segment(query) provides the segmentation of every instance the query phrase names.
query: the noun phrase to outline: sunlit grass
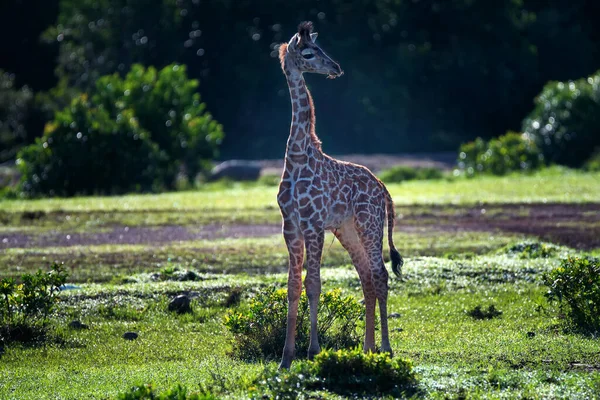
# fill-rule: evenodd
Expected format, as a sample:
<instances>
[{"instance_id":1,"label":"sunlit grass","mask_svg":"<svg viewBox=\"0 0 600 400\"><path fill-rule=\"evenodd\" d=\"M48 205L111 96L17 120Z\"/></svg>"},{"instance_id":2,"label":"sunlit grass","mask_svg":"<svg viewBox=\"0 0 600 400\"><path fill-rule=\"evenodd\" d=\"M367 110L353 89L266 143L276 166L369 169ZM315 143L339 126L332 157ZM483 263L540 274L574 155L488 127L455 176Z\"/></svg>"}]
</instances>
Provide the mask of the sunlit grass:
<instances>
[{"instance_id":1,"label":"sunlit grass","mask_svg":"<svg viewBox=\"0 0 600 400\"><path fill-rule=\"evenodd\" d=\"M570 170L556 169L529 175L513 175L506 177L482 177L474 179L459 178L448 180L424 181L410 181L399 184L389 184L388 187L397 205L425 204L454 204L469 205L482 203L583 202L594 202L600 200L600 173L586 173ZM79 211L92 212L103 211L107 212L120 211L149 211L172 210L172 212L215 211L223 210L227 213L237 213L253 209L273 211L274 215L278 215L276 199L277 187L270 186L234 184L218 190L206 190L158 194L114 196L110 197L82 197L62 199L16 200L7 200L0 202L1 210L8 212L41 211Z\"/></svg>"}]
</instances>

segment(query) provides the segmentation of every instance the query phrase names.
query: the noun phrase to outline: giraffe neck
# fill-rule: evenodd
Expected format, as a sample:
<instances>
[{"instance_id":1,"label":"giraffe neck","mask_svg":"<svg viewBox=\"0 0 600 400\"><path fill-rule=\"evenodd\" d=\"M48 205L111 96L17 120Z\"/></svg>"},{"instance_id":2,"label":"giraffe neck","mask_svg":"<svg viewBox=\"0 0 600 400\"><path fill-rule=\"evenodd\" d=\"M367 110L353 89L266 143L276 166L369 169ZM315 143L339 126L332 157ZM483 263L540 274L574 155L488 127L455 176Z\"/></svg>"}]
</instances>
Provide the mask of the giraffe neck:
<instances>
[{"instance_id":1,"label":"giraffe neck","mask_svg":"<svg viewBox=\"0 0 600 400\"><path fill-rule=\"evenodd\" d=\"M286 159L299 159L302 157L315 155L321 152L321 143L315 133L315 116L314 107L311 95L306 86L305 81L301 72L294 68L288 68L286 64L284 69L290 93L292 108L292 120L290 130L290 135L287 142L286 155Z\"/></svg>"}]
</instances>

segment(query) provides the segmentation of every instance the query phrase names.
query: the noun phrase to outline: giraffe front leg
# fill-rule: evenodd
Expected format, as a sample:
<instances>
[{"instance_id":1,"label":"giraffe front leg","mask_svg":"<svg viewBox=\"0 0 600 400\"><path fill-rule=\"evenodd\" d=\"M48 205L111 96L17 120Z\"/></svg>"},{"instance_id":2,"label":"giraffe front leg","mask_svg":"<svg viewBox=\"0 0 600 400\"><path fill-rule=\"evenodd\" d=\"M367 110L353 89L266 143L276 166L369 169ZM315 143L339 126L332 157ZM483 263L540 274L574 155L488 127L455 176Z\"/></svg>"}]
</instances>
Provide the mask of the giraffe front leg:
<instances>
[{"instance_id":1,"label":"giraffe front leg","mask_svg":"<svg viewBox=\"0 0 600 400\"><path fill-rule=\"evenodd\" d=\"M321 351L319 343L317 322L318 318L318 306L320 297L321 289L320 269L324 237L324 231L319 231L305 235L307 259L307 274L304 283L309 303L310 319L310 342L308 352L308 358L311 359Z\"/></svg>"},{"instance_id":2,"label":"giraffe front leg","mask_svg":"<svg viewBox=\"0 0 600 400\"><path fill-rule=\"evenodd\" d=\"M288 287L288 307L287 320L286 337L281 362L279 368L289 369L294 356L295 346L295 335L298 310L298 304L302 289L302 264L304 256L304 242L301 235L292 231L286 231L286 225L284 222L284 236L288 250L289 256Z\"/></svg>"}]
</instances>

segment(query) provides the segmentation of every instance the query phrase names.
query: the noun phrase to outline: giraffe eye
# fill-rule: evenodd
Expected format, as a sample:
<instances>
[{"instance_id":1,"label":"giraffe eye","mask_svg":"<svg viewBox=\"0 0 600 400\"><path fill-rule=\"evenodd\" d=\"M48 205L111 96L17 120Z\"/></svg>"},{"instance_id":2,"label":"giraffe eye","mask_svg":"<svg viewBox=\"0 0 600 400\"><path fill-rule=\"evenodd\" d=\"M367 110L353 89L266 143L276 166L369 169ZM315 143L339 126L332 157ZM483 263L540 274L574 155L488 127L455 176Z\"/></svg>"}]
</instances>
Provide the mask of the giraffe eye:
<instances>
[{"instance_id":1,"label":"giraffe eye","mask_svg":"<svg viewBox=\"0 0 600 400\"><path fill-rule=\"evenodd\" d=\"M306 53L308 54L302 54L303 58L309 60L314 58L314 54L310 53Z\"/></svg>"}]
</instances>

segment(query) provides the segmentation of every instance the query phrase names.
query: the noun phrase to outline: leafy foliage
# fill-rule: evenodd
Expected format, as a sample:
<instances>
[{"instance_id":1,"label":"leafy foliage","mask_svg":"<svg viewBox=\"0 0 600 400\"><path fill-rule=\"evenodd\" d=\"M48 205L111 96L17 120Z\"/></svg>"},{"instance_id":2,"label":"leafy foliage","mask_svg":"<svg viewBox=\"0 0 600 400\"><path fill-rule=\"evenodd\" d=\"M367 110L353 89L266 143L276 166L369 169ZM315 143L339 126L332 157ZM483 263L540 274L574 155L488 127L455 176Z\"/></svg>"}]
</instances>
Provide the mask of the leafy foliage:
<instances>
[{"instance_id":1,"label":"leafy foliage","mask_svg":"<svg viewBox=\"0 0 600 400\"><path fill-rule=\"evenodd\" d=\"M118 119L122 113L131 111L138 121L139 125L149 133L149 138L167 155L169 170L164 182L172 187L176 175L182 167L187 175L192 180L200 170L208 168L208 161L215 157L217 148L223 137L222 128L206 110L206 106L200 100L197 80L188 79L185 66L174 64L165 67L159 71L152 67L145 68L137 64L132 66L131 70L123 79L117 74L102 77L97 81L92 102L108 111L112 117Z\"/></svg>"},{"instance_id":2,"label":"leafy foliage","mask_svg":"<svg viewBox=\"0 0 600 400\"><path fill-rule=\"evenodd\" d=\"M561 249L559 246L549 243L530 241L524 241L522 242L514 243L506 246L498 250L498 253L500 253L518 257L522 259L544 258L553 257L559 253Z\"/></svg>"},{"instance_id":3,"label":"leafy foliage","mask_svg":"<svg viewBox=\"0 0 600 400\"><path fill-rule=\"evenodd\" d=\"M22 190L26 195L34 196L43 194L67 196L78 194L107 193L120 193L130 191L152 190L161 184L161 165L165 163L165 156L159 150L157 145L151 141L148 132L141 128L132 110L125 110L114 119L105 109L89 101L86 95L74 100L70 107L56 114L55 120L51 123L47 124L44 135L33 144L22 149L17 162L22 175Z\"/></svg>"},{"instance_id":4,"label":"leafy foliage","mask_svg":"<svg viewBox=\"0 0 600 400\"><path fill-rule=\"evenodd\" d=\"M600 332L600 260L592 257L571 257L562 260L561 265L544 276L544 284L549 287L546 297L551 301L557 301L568 306L568 315L572 323L578 328L588 332Z\"/></svg>"},{"instance_id":5,"label":"leafy foliage","mask_svg":"<svg viewBox=\"0 0 600 400\"><path fill-rule=\"evenodd\" d=\"M237 357L244 359L273 359L279 356L285 342L287 315L287 289L270 289L257 294L246 307L234 310L229 310L225 318L225 325L235 336L233 354ZM360 343L361 338L358 332L357 326L364 313L364 308L353 296L343 296L340 289L323 292L319 303L318 318L318 326L320 345L337 349L354 347ZM306 294L302 293L299 301L297 325L296 344L297 354L302 354L308 348L310 326L308 300Z\"/></svg>"},{"instance_id":6,"label":"leafy foliage","mask_svg":"<svg viewBox=\"0 0 600 400\"><path fill-rule=\"evenodd\" d=\"M26 124L26 120L33 98L33 93L26 85L19 89L15 88L15 76L0 69L0 163L4 162L13 158L19 148L27 141L28 135Z\"/></svg>"},{"instance_id":7,"label":"leafy foliage","mask_svg":"<svg viewBox=\"0 0 600 400\"><path fill-rule=\"evenodd\" d=\"M600 150L598 150L587 160L583 167L584 170L592 172L600 172Z\"/></svg>"},{"instance_id":8,"label":"leafy foliage","mask_svg":"<svg viewBox=\"0 0 600 400\"><path fill-rule=\"evenodd\" d=\"M70 107L57 113L53 122L47 124L44 136L19 154L19 166L23 175L22 191L29 195L47 194L68 196L78 194L107 193L111 194L133 191L147 191L173 187L177 174L183 170L190 180L213 158L223 134L221 126L206 112L197 92L197 81L188 80L183 66L173 65L160 70L135 65L124 80L117 75L105 76L98 80L94 94L90 97L83 95L73 101Z\"/></svg>"},{"instance_id":9,"label":"leafy foliage","mask_svg":"<svg viewBox=\"0 0 600 400\"><path fill-rule=\"evenodd\" d=\"M217 397L208 392L194 393L189 393L187 389L180 385L161 393L157 393L153 386L149 384L145 385L140 385L132 387L129 391L122 393L117 396L117 400L217 400Z\"/></svg>"},{"instance_id":10,"label":"leafy foliage","mask_svg":"<svg viewBox=\"0 0 600 400\"><path fill-rule=\"evenodd\" d=\"M508 133L495 139L488 141L478 138L474 141L461 145L459 152L458 167L468 176L472 176L478 173L487 173L495 175L504 175L510 172L517 171L527 171L534 170L540 167L544 164L544 160L543 156L538 149L535 143L526 136L513 132Z\"/></svg>"},{"instance_id":11,"label":"leafy foliage","mask_svg":"<svg viewBox=\"0 0 600 400\"><path fill-rule=\"evenodd\" d=\"M277 371L268 369L259 377L253 390L256 394L255 398L261 395L270 398L295 399L298 394L308 390L327 390L345 395L370 394L384 394L401 395L408 390L416 382L411 362L398 357L393 358L387 353L365 353L358 349L350 350L325 350L316 356L313 361L303 361L293 364L290 371Z\"/></svg>"},{"instance_id":12,"label":"leafy foliage","mask_svg":"<svg viewBox=\"0 0 600 400\"><path fill-rule=\"evenodd\" d=\"M86 92L100 76L127 71L135 62L160 68L172 62L186 64L194 77L203 80L203 94L217 120L226 122L230 137L224 144L228 156L276 157L282 152L281 129L289 124L289 104L277 57L276 44L289 40L300 20L313 19L321 33L319 42L348 72L343 80L315 86L314 93L319 113L319 130L330 152L339 153L360 150L366 152L389 152L455 149L459 143L482 134L489 137L518 127L540 87L552 77L583 76L599 64L594 16L598 6L584 0L545 3L504 0L494 2L462 0L452 2L353 0L339 2L266 0L262 2L174 0L155 0L149 3L137 0L61 0L57 22L43 35L46 41L55 45L59 54L57 70L67 87ZM349 114L353 118L337 118Z\"/></svg>"},{"instance_id":13,"label":"leafy foliage","mask_svg":"<svg viewBox=\"0 0 600 400\"><path fill-rule=\"evenodd\" d=\"M61 265L53 264L50 271L46 273L40 270L35 274L24 274L21 278L22 283L18 284L11 278L0 279L0 342L19 341L29 341L44 333L49 317L58 298L59 289L66 281L67 275Z\"/></svg>"},{"instance_id":14,"label":"leafy foliage","mask_svg":"<svg viewBox=\"0 0 600 400\"><path fill-rule=\"evenodd\" d=\"M430 167L417 168L399 165L382 171L378 174L379 178L386 183L397 183L409 180L430 180L441 179L443 176L441 169Z\"/></svg>"},{"instance_id":15,"label":"leafy foliage","mask_svg":"<svg viewBox=\"0 0 600 400\"><path fill-rule=\"evenodd\" d=\"M600 71L587 78L566 82L549 82L535 100L535 108L523 122L523 130L539 146L548 162L575 167L581 167L585 162L600 145Z\"/></svg>"}]
</instances>

